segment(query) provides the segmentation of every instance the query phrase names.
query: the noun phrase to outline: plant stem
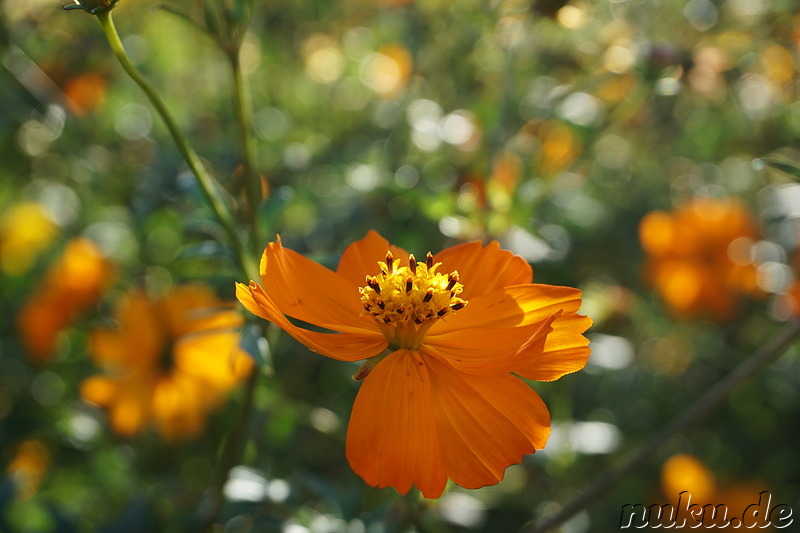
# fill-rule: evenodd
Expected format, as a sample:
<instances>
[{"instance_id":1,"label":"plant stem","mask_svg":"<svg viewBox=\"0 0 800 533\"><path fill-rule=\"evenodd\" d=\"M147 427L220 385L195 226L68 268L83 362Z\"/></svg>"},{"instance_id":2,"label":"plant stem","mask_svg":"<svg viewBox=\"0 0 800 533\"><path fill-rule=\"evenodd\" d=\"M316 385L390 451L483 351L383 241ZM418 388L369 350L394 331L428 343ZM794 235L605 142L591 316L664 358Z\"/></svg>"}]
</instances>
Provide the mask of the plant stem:
<instances>
[{"instance_id":1,"label":"plant stem","mask_svg":"<svg viewBox=\"0 0 800 533\"><path fill-rule=\"evenodd\" d=\"M201 189L215 216L228 234L235 251L238 263L244 274L251 279L258 279L258 270L249 250L245 248L230 210L223 199L214 179L208 172L199 157L189 145L164 101L148 81L142 76L129 59L122 44L109 11L103 14L97 15L111 49L125 71L139 86L145 93L165 124L188 166L197 179Z\"/></svg>"},{"instance_id":2,"label":"plant stem","mask_svg":"<svg viewBox=\"0 0 800 533\"><path fill-rule=\"evenodd\" d=\"M224 487L228 480L231 469L241 462L248 426L251 419L254 406L254 396L255 388L260 372L259 368L254 368L246 384L244 402L238 422L225 443L217 474L217 478L212 488L210 509L199 529L202 533L212 530L219 517L224 500Z\"/></svg>"},{"instance_id":3,"label":"plant stem","mask_svg":"<svg viewBox=\"0 0 800 533\"><path fill-rule=\"evenodd\" d=\"M586 507L598 496L604 493L653 454L660 447L675 435L708 413L716 406L739 384L779 357L800 333L800 319L796 319L784 326L757 351L711 388L693 404L663 429L645 442L634 455L625 461L611 468L593 484L555 514L546 517L531 526L521 529L519 533L544 533L560 525Z\"/></svg>"},{"instance_id":4,"label":"plant stem","mask_svg":"<svg viewBox=\"0 0 800 533\"><path fill-rule=\"evenodd\" d=\"M243 174L245 182L245 192L248 202L251 231L251 243L255 252L261 246L261 242L258 219L262 198L261 178L255 167L255 147L252 132L252 108L241 67L240 54L241 47L239 42L228 54L233 76L234 90L234 108L239 134L240 149L242 160Z\"/></svg>"}]
</instances>

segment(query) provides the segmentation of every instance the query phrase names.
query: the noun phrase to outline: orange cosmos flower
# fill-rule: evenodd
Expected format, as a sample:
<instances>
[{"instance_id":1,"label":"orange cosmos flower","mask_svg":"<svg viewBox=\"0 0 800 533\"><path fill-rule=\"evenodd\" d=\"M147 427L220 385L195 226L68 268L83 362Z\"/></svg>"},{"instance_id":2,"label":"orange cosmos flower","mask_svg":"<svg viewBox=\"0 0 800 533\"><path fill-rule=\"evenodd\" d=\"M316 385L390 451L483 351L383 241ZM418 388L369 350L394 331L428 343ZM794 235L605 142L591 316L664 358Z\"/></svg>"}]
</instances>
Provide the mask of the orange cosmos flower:
<instances>
[{"instance_id":1,"label":"orange cosmos flower","mask_svg":"<svg viewBox=\"0 0 800 533\"><path fill-rule=\"evenodd\" d=\"M648 256L645 269L647 276L673 313L679 316L690 317L706 315L718 320L726 320L734 314L738 295L759 296L761 292L756 283L756 268L750 257L750 250L758 236L757 224L745 205L735 200L720 200L709 198L699 198L672 212L653 211L642 219L639 229L642 245Z\"/></svg>"},{"instance_id":2,"label":"orange cosmos flower","mask_svg":"<svg viewBox=\"0 0 800 533\"><path fill-rule=\"evenodd\" d=\"M91 377L83 382L80 392L84 400L106 408L112 428L122 436L133 436L152 423L166 440L173 440L198 434L204 427L206 414L220 403L226 394L252 370L252 359L239 348L239 329L244 323L240 313L215 297L209 288L199 285L190 285L177 288L159 300L153 300L141 291L133 291L118 304L117 317L121 327L117 330L97 330L90 337L90 350L95 361L107 369L107 375Z\"/></svg>"},{"instance_id":3,"label":"orange cosmos flower","mask_svg":"<svg viewBox=\"0 0 800 533\"><path fill-rule=\"evenodd\" d=\"M16 322L29 358L33 362L39 364L47 362L55 351L58 335L99 300L104 291L114 277L114 267L101 251L91 240L84 238L77 238L70 241L65 248L63 253L50 268L44 280L20 312Z\"/></svg>"},{"instance_id":4,"label":"orange cosmos flower","mask_svg":"<svg viewBox=\"0 0 800 533\"><path fill-rule=\"evenodd\" d=\"M502 479L505 468L546 445L551 419L542 399L520 378L549 381L583 368L589 355L588 340L581 335L591 324L590 318L576 314L581 304L579 289L532 284L532 270L524 259L500 248L496 241L486 246L476 242L453 246L420 262L373 231L346 249L335 273L274 242L267 245L261 261L261 283L237 284L237 296L248 310L276 324L314 351L340 361L368 360L353 378L363 381L354 404L347 435L347 457L353 469L371 486L392 487L404 494L415 484L426 498L440 497L448 479L468 489L494 484ZM324 333L295 326L288 316L336 332Z\"/></svg>"}]
</instances>

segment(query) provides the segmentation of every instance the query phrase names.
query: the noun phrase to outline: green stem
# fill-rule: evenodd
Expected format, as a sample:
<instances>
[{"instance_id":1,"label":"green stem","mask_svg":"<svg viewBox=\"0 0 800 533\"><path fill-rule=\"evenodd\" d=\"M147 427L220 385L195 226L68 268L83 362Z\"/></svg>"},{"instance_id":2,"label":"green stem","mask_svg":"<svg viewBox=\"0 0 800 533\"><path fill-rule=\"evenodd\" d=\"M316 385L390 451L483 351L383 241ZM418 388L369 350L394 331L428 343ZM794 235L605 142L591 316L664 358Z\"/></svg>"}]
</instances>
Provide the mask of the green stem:
<instances>
[{"instance_id":1,"label":"green stem","mask_svg":"<svg viewBox=\"0 0 800 533\"><path fill-rule=\"evenodd\" d=\"M779 357L800 333L800 319L795 319L780 330L757 351L711 388L681 414L659 432L643 443L633 456L606 471L597 481L559 511L552 515L545 517L531 526L523 528L519 533L545 533L557 527L586 507L598 496L607 492L610 488L647 459L659 448L675 435L708 413L716 406L739 384Z\"/></svg>"},{"instance_id":2,"label":"green stem","mask_svg":"<svg viewBox=\"0 0 800 533\"><path fill-rule=\"evenodd\" d=\"M224 487L228 480L230 472L241 461L247 434L248 425L252 417L254 406L254 394L258 378L260 373L260 369L254 368L246 384L244 403L236 426L225 443L217 474L217 478L213 486L209 511L199 530L203 533L212 531L219 517L224 501Z\"/></svg>"},{"instance_id":3,"label":"green stem","mask_svg":"<svg viewBox=\"0 0 800 533\"><path fill-rule=\"evenodd\" d=\"M256 251L261 245L258 217L262 199L261 179L255 167L255 145L252 133L252 108L241 67L240 54L241 46L237 45L228 54L233 76L234 90L234 107L239 134L240 150L242 159L243 173L245 181L245 192L248 200L249 214L251 229L251 243Z\"/></svg>"},{"instance_id":4,"label":"green stem","mask_svg":"<svg viewBox=\"0 0 800 533\"><path fill-rule=\"evenodd\" d=\"M258 270L253 258L242 242L235 222L230 210L221 195L214 179L208 172L200 159L188 143L164 101L147 80L143 77L129 60L116 29L110 11L103 14L97 15L111 49L125 71L140 87L145 93L163 120L188 166L196 177L205 197L216 217L228 234L236 253L238 263L244 274L252 279L258 279Z\"/></svg>"}]
</instances>

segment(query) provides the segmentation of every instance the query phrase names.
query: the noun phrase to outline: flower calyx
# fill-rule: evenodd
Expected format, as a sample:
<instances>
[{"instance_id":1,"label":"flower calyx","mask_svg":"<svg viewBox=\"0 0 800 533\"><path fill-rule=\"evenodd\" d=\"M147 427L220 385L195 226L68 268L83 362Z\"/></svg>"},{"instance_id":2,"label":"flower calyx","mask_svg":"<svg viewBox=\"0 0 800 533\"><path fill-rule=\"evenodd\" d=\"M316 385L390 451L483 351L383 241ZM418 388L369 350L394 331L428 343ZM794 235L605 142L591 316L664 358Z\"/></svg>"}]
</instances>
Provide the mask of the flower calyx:
<instances>
[{"instance_id":1,"label":"flower calyx","mask_svg":"<svg viewBox=\"0 0 800 533\"><path fill-rule=\"evenodd\" d=\"M115 7L119 0L74 0L75 3L64 6L64 10L74 10L79 9L93 15L101 15L106 13Z\"/></svg>"}]
</instances>

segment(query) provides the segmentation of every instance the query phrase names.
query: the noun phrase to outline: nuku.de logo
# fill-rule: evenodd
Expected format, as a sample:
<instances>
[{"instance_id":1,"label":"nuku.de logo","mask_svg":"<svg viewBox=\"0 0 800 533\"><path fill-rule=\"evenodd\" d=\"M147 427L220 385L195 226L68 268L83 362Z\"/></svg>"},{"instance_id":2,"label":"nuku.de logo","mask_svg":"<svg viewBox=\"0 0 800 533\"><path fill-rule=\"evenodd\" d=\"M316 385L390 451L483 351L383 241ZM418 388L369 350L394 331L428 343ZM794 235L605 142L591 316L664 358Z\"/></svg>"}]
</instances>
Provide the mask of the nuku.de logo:
<instances>
[{"instance_id":1,"label":"nuku.de logo","mask_svg":"<svg viewBox=\"0 0 800 533\"><path fill-rule=\"evenodd\" d=\"M619 529L635 528L639 529L648 528L719 528L723 527L738 528L765 528L772 526L777 529L785 528L793 523L792 510L787 504L772 504L772 494L768 491L763 491L758 496L758 502L747 506L740 517L729 516L727 505L723 503L699 505L691 502L691 492L685 491L679 493L677 505L666 504L662 505L626 504L621 507Z\"/></svg>"}]
</instances>

